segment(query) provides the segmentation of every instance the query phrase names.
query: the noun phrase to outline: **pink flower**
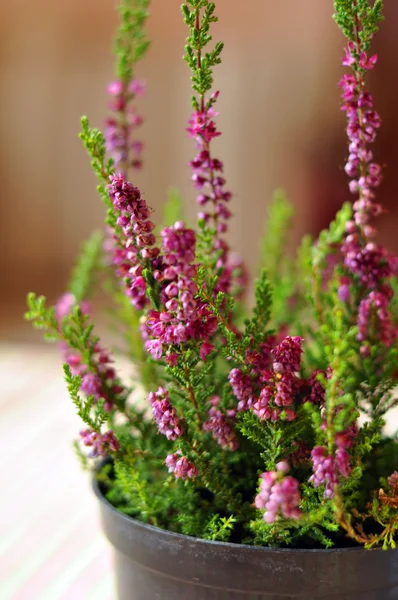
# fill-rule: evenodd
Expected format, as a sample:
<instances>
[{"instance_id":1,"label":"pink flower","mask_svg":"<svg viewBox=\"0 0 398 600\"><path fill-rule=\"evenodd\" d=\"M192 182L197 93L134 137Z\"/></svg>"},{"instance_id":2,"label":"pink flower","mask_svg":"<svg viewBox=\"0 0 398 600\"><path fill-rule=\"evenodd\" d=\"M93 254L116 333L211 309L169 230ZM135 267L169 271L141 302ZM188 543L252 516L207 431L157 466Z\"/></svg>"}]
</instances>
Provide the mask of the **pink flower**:
<instances>
[{"instance_id":1,"label":"pink flower","mask_svg":"<svg viewBox=\"0 0 398 600\"><path fill-rule=\"evenodd\" d=\"M165 462L168 469L170 473L173 473L176 479L180 478L182 479L193 478L197 477L198 473L196 468L194 464L188 460L185 456L182 456L180 450L175 453L167 456Z\"/></svg>"},{"instance_id":2,"label":"pink flower","mask_svg":"<svg viewBox=\"0 0 398 600\"><path fill-rule=\"evenodd\" d=\"M215 349L214 345L208 342L204 341L201 346L200 351L200 357L202 361L205 361L206 357Z\"/></svg>"},{"instance_id":3,"label":"pink flower","mask_svg":"<svg viewBox=\"0 0 398 600\"><path fill-rule=\"evenodd\" d=\"M219 408L217 408L220 398L214 396L210 402L212 405L208 412L209 418L203 425L203 430L212 433L213 437L222 448L234 451L239 447L239 443L231 421L235 416L235 411L228 411L227 416L223 414Z\"/></svg>"},{"instance_id":4,"label":"pink flower","mask_svg":"<svg viewBox=\"0 0 398 600\"><path fill-rule=\"evenodd\" d=\"M145 84L142 80L134 79L130 82L129 87L129 91L135 95L135 96L139 96L143 94L145 91Z\"/></svg>"},{"instance_id":5,"label":"pink flower","mask_svg":"<svg viewBox=\"0 0 398 600\"><path fill-rule=\"evenodd\" d=\"M108 94L112 96L117 96L123 93L123 85L122 81L118 80L115 80L108 85L107 90Z\"/></svg>"},{"instance_id":6,"label":"pink flower","mask_svg":"<svg viewBox=\"0 0 398 600\"><path fill-rule=\"evenodd\" d=\"M80 435L85 446L92 447L92 451L89 457L94 458L100 456L105 457L111 452L115 452L119 450L120 445L113 431L109 430L103 434L96 432L90 428L80 431Z\"/></svg>"},{"instance_id":7,"label":"pink flower","mask_svg":"<svg viewBox=\"0 0 398 600\"><path fill-rule=\"evenodd\" d=\"M342 59L342 64L345 66L352 66L356 61L354 54L355 50L355 45L351 42L349 42L347 47L345 50L345 55Z\"/></svg>"},{"instance_id":8,"label":"pink flower","mask_svg":"<svg viewBox=\"0 0 398 600\"><path fill-rule=\"evenodd\" d=\"M148 399L152 406L152 414L158 426L160 433L164 434L169 440L174 440L181 436L183 432L183 428L175 410L170 402L169 393L163 388L159 387L157 392L151 392L148 397Z\"/></svg>"},{"instance_id":9,"label":"pink flower","mask_svg":"<svg viewBox=\"0 0 398 600\"><path fill-rule=\"evenodd\" d=\"M361 52L359 58L359 63L360 67L366 70L372 70L375 65L379 56L376 54L372 56L371 56L368 60L366 52Z\"/></svg>"},{"instance_id":10,"label":"pink flower","mask_svg":"<svg viewBox=\"0 0 398 600\"><path fill-rule=\"evenodd\" d=\"M279 514L286 519L300 519L301 513L299 506L300 502L299 483L294 477L284 475L289 471L289 466L286 461L282 461L276 465L276 471L266 472L261 475L260 486L260 490L258 494L255 498L255 506L259 509L265 510L264 517L264 521L269 524L275 522Z\"/></svg>"}]
</instances>

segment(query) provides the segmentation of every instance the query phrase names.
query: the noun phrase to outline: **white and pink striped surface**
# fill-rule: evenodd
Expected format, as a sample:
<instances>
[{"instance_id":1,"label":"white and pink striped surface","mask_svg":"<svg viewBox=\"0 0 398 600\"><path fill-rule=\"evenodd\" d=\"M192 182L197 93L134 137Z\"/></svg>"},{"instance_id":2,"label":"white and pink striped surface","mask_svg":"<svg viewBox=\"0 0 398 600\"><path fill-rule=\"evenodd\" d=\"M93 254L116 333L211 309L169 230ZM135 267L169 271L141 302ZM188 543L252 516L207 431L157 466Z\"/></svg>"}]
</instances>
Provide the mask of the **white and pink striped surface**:
<instances>
[{"instance_id":1,"label":"white and pink striped surface","mask_svg":"<svg viewBox=\"0 0 398 600\"><path fill-rule=\"evenodd\" d=\"M90 489L89 475L81 470L71 442L76 437L80 424L65 389L60 358L54 347L8 344L0 346L0 406L1 410L0 429L1 500L0 513L0 599L5 600L116 600L112 576L111 551L100 530L97 502Z\"/></svg>"},{"instance_id":2,"label":"white and pink striped surface","mask_svg":"<svg viewBox=\"0 0 398 600\"><path fill-rule=\"evenodd\" d=\"M116 600L112 576L111 551L99 528L97 501L90 489L89 475L81 470L71 444L81 426L65 388L59 354L54 347L11 343L0 346L0 472L1 476L0 533L0 600ZM387 427L391 433L398 426L398 410L394 410Z\"/></svg>"}]
</instances>

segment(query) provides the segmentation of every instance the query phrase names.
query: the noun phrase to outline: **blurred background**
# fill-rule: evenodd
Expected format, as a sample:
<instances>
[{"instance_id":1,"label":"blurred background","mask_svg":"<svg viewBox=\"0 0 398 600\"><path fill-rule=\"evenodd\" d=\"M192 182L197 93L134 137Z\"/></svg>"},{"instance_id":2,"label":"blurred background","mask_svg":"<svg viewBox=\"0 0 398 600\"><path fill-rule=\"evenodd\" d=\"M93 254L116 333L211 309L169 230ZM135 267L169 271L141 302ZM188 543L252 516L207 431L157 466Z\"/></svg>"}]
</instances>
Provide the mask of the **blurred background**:
<instances>
[{"instance_id":1,"label":"blurred background","mask_svg":"<svg viewBox=\"0 0 398 600\"><path fill-rule=\"evenodd\" d=\"M117 23L113 0L73 0L53 2L46 0L0 0L0 177L1 335L6 339L30 337L30 328L21 321L26 291L35 290L54 299L62 290L80 243L92 229L102 225L104 213L85 152L78 138L80 116L87 113L93 125L101 127L107 112L106 86L113 76L111 51L113 34ZM216 87L221 90L219 125L224 135L215 142L218 156L225 161L227 180L234 193L231 243L243 256L251 269L255 269L259 238L274 188L283 186L297 210L291 244L294 248L303 232L315 233L326 224L343 201L350 198L343 168L346 151L343 114L339 110L339 91L336 84L341 74L342 37L331 18L332 0L273 1L269 0L217 0L218 23L213 36L226 42L222 65L216 69ZM186 32L179 11L180 0L152 0L152 17L148 25L153 44L138 73L148 84L147 94L139 103L146 121L140 132L145 142L145 167L134 181L141 187L149 204L159 212L169 186L181 189L188 213L193 219L196 208L187 163L195 151L184 130L190 111L190 77L182 56ZM398 250L396 231L398 220L394 175L398 149L398 124L395 91L398 87L397 2L386 2L386 20L375 40L375 49L380 55L380 63L370 77L370 87L384 122L377 143L376 154L387 167L380 197L390 211L379 221L380 235L392 249Z\"/></svg>"},{"instance_id":2,"label":"blurred background","mask_svg":"<svg viewBox=\"0 0 398 600\"><path fill-rule=\"evenodd\" d=\"M70 443L81 427L65 390L57 348L41 345L41 336L22 320L26 293L32 289L54 300L62 293L79 246L89 233L103 224L104 212L85 151L78 138L80 116L87 113L93 126L101 127L108 113L105 89L113 77L111 46L116 25L115 0L0 0L0 339L0 437L6 449L0 456L3 481L0 538L1 599L15 600L115 600L109 549L96 521L97 508L86 474L80 471ZM224 135L215 141L215 155L224 160L229 187L234 193L230 243L242 254L252 274L257 267L258 243L274 189L283 187L296 208L295 226L289 244L292 252L305 231L316 234L350 196L343 168L347 152L344 115L340 112L337 82L341 76L342 36L332 20L333 0L217 0L218 23L213 36L226 42L222 65L216 69L216 86L220 91L218 124ZM187 164L196 149L184 130L190 113L190 85L188 69L182 59L186 31L179 11L180 0L153 0L149 31L153 46L136 74L147 81L147 92L138 107L146 119L140 133L145 143L144 168L134 179L160 217L168 187L177 187L183 195L187 216L194 222L196 207ZM398 120L395 95L398 88L398 2L386 2L386 18L374 43L381 60L370 78L370 88L384 121L375 150L377 158L387 166L379 197L389 211L379 220L379 238L393 250L398 251L398 205L395 201L398 155Z\"/></svg>"}]
</instances>

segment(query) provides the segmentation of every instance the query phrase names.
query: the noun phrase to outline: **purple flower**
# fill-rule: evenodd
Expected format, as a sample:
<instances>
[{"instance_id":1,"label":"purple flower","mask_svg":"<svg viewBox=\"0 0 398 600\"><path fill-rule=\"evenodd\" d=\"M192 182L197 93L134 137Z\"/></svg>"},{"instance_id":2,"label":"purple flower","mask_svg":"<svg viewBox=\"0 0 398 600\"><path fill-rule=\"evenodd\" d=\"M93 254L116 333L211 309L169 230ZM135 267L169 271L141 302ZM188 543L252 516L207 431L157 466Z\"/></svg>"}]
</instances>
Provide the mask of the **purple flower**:
<instances>
[{"instance_id":1,"label":"purple flower","mask_svg":"<svg viewBox=\"0 0 398 600\"><path fill-rule=\"evenodd\" d=\"M90 428L80 431L80 435L85 446L92 447L90 457L94 458L100 456L104 457L108 455L110 451L115 452L119 449L120 445L113 431L109 430L103 434L96 432Z\"/></svg>"},{"instance_id":2,"label":"purple flower","mask_svg":"<svg viewBox=\"0 0 398 600\"><path fill-rule=\"evenodd\" d=\"M274 371L279 373L288 372L296 372L300 370L302 347L301 349L302 338L297 336L295 337L287 336L282 342L271 351L274 360L273 367Z\"/></svg>"},{"instance_id":3,"label":"purple flower","mask_svg":"<svg viewBox=\"0 0 398 600\"><path fill-rule=\"evenodd\" d=\"M82 378L80 389L85 395L94 397L95 401L103 400L105 410L111 411L115 399L121 399L125 397L128 392L120 383L115 370L112 365L112 360L107 351L103 349L97 341L92 348L90 360L90 364L86 363L82 354L75 349L70 348L66 343L62 344L65 362L69 365L73 376L79 376ZM70 305L70 297L65 303L64 296L60 303L65 307ZM88 303L83 302L80 306L88 311Z\"/></svg>"},{"instance_id":4,"label":"purple flower","mask_svg":"<svg viewBox=\"0 0 398 600\"><path fill-rule=\"evenodd\" d=\"M358 314L358 340L362 342L379 339L386 347L392 346L397 337L398 331L396 326L392 322L389 305L392 294L391 288L386 287L381 291L373 291L365 298L360 303Z\"/></svg>"},{"instance_id":5,"label":"purple flower","mask_svg":"<svg viewBox=\"0 0 398 600\"><path fill-rule=\"evenodd\" d=\"M164 434L169 440L174 440L181 436L183 432L183 428L175 410L171 404L169 398L169 393L163 388L159 387L157 392L151 392L148 397L148 399L152 406L152 414L158 426L160 433Z\"/></svg>"},{"instance_id":6,"label":"purple flower","mask_svg":"<svg viewBox=\"0 0 398 600\"><path fill-rule=\"evenodd\" d=\"M312 450L311 455L313 466L313 474L310 478L309 481L313 483L314 487L318 487L326 482L326 485L324 496L326 498L332 498L334 494L334 487L338 482L338 478L334 460L332 456L327 455L325 448L321 446L317 446Z\"/></svg>"},{"instance_id":7,"label":"purple flower","mask_svg":"<svg viewBox=\"0 0 398 600\"><path fill-rule=\"evenodd\" d=\"M393 497L397 495L398 487L398 471L394 471L388 478L388 483L391 493Z\"/></svg>"},{"instance_id":8,"label":"purple flower","mask_svg":"<svg viewBox=\"0 0 398 600\"><path fill-rule=\"evenodd\" d=\"M159 311L149 310L146 325L151 338L145 344L146 348L154 358L160 358L165 350L167 354L175 354L176 349L170 347L187 343L191 340L199 341L199 353L202 360L215 348L210 340L217 328L217 321L205 304L197 299L197 286L195 279L197 272L197 265L193 264L195 258L196 236L194 231L185 227L183 223L179 221L171 227L167 227L161 232L164 254L162 258L162 269L159 273L159 282L161 286L161 300L165 310Z\"/></svg>"},{"instance_id":9,"label":"purple flower","mask_svg":"<svg viewBox=\"0 0 398 600\"><path fill-rule=\"evenodd\" d=\"M173 473L176 479L180 478L182 479L193 478L197 477L198 473L196 468L194 464L188 460L185 456L182 456L180 450L175 453L167 456L165 462L166 466L168 467L169 473Z\"/></svg>"},{"instance_id":10,"label":"purple flower","mask_svg":"<svg viewBox=\"0 0 398 600\"><path fill-rule=\"evenodd\" d=\"M154 246L156 240L152 232L155 226L149 219L150 211L138 188L134 187L131 183L125 180L122 174L110 176L109 195L118 214L117 224L121 230L121 238L115 237L117 244L114 254L113 262L118 266L117 273L125 282L126 293L134 307L139 311L147 305L146 283L142 274L144 266L150 265L154 271L161 266L159 257L160 249Z\"/></svg>"},{"instance_id":11,"label":"purple flower","mask_svg":"<svg viewBox=\"0 0 398 600\"><path fill-rule=\"evenodd\" d=\"M347 434L335 442L338 446L335 458L327 454L326 449L322 446L317 446L312 450L311 455L313 466L313 474L308 481L313 483L314 487L318 487L326 482L324 497L329 499L333 497L334 493L334 488L338 481L338 472L346 479L351 471L349 455L345 448L352 444Z\"/></svg>"},{"instance_id":12,"label":"purple flower","mask_svg":"<svg viewBox=\"0 0 398 600\"><path fill-rule=\"evenodd\" d=\"M245 410L249 408L253 405L254 398L254 394L251 380L249 376L245 374L240 370L235 368L230 371L228 376L233 392L238 401L239 401L238 406L239 411Z\"/></svg>"},{"instance_id":13,"label":"purple flower","mask_svg":"<svg viewBox=\"0 0 398 600\"><path fill-rule=\"evenodd\" d=\"M210 418L203 424L203 430L212 433L213 437L222 448L227 449L234 452L239 446L238 440L234 429L231 423L231 416L229 419L217 408L220 398L215 396L211 401L212 405L208 413Z\"/></svg>"},{"instance_id":14,"label":"purple flower","mask_svg":"<svg viewBox=\"0 0 398 600\"><path fill-rule=\"evenodd\" d=\"M260 486L260 490L255 499L255 506L259 509L265 510L264 517L264 521L269 524L275 522L279 514L286 519L300 519L301 513L299 506L300 502L299 483L293 476L284 476L289 469L289 465L284 460L276 465L276 471L266 472L261 475Z\"/></svg>"},{"instance_id":15,"label":"purple flower","mask_svg":"<svg viewBox=\"0 0 398 600\"><path fill-rule=\"evenodd\" d=\"M236 269L235 262L230 260L228 245L222 237L228 228L227 223L232 214L227 206L232 196L231 192L225 189L226 180L223 175L224 166L222 161L212 157L210 148L212 140L222 134L217 129L214 119L218 113L214 111L213 105L220 94L216 92L206 106L194 112L191 117L187 130L196 141L198 146L198 152L196 156L190 163L192 171L192 180L197 191L197 202L203 208L198 215L199 220L203 222L207 229L212 229L213 237L213 244L212 251L217 258L216 267L219 278L215 291L229 292L234 284L241 291L239 279L245 276L242 268Z\"/></svg>"},{"instance_id":16,"label":"purple flower","mask_svg":"<svg viewBox=\"0 0 398 600\"><path fill-rule=\"evenodd\" d=\"M108 87L108 93L111 97L110 109L115 112L115 116L108 118L105 122L105 130L106 150L113 159L116 168L126 172L128 167L132 167L138 169L142 167L142 160L141 156L143 146L142 142L133 138L135 130L142 124L143 120L141 116L137 114L131 102L134 97L142 94L145 88L143 83L133 79L127 87L121 80L113 81Z\"/></svg>"},{"instance_id":17,"label":"purple flower","mask_svg":"<svg viewBox=\"0 0 398 600\"><path fill-rule=\"evenodd\" d=\"M310 402L314 404L322 406L325 400L325 388L318 379L318 375L322 374L325 376L325 372L320 370L315 370L308 379L308 384L310 388L310 392L306 395L305 400Z\"/></svg>"},{"instance_id":18,"label":"purple flower","mask_svg":"<svg viewBox=\"0 0 398 600\"><path fill-rule=\"evenodd\" d=\"M272 402L274 393L273 387L269 385L264 387L261 391L259 397L253 405L253 411L256 416L261 420L267 420L271 419L272 415L272 407L270 407L270 402Z\"/></svg>"}]
</instances>

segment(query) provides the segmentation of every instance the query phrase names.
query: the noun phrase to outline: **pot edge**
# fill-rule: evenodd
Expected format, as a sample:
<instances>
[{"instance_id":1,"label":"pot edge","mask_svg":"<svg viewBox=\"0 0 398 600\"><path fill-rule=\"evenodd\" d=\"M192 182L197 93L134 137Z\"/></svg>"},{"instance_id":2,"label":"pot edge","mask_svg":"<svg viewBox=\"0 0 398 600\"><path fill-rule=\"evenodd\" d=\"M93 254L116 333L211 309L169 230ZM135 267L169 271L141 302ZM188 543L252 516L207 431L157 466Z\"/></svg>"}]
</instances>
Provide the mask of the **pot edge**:
<instances>
[{"instance_id":1,"label":"pot edge","mask_svg":"<svg viewBox=\"0 0 398 600\"><path fill-rule=\"evenodd\" d=\"M106 498L102 492L95 473L101 468L103 463L95 469L92 478L92 487L95 494L99 501L105 505L107 509L116 514L123 520L134 523L135 526L153 532L159 532L167 538L171 539L190 540L209 547L218 547L234 549L243 548L247 551L258 552L282 553L286 554L291 553L329 553L364 552L362 553L377 552L398 552L398 550L391 549L385 550L379 547L378 548L366 549L360 546L356 547L338 548L322 548L318 549L304 548L276 548L265 546L253 546L245 544L238 544L226 542L207 540L173 532L140 521L122 513L115 508Z\"/></svg>"}]
</instances>

